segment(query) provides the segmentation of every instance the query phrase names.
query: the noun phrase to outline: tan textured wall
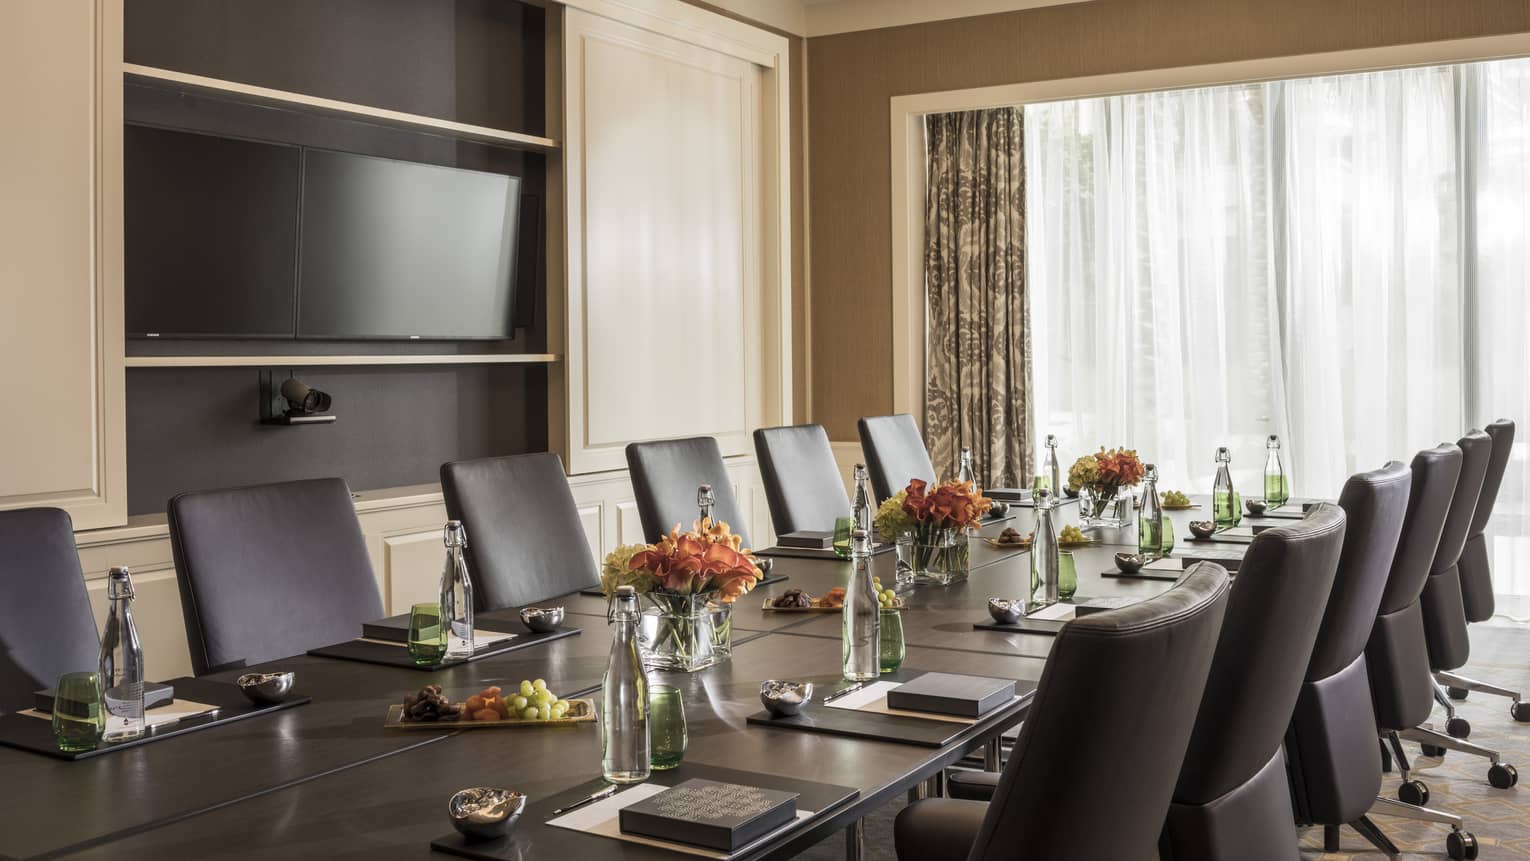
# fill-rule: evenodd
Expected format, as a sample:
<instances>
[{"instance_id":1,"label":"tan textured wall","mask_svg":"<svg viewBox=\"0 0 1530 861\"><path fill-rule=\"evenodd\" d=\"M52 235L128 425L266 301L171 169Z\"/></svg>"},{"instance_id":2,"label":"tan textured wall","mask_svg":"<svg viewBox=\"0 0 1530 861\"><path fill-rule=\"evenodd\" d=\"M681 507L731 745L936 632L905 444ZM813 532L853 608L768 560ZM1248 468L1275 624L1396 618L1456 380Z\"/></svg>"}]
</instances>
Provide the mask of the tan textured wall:
<instances>
[{"instance_id":1,"label":"tan textured wall","mask_svg":"<svg viewBox=\"0 0 1530 861\"><path fill-rule=\"evenodd\" d=\"M836 440L855 440L855 419L891 410L891 268L889 98L895 95L1473 37L1530 31L1530 0L1094 0L1090 2L973 18L815 38L808 41L808 135L812 384L811 415ZM848 338L844 327L853 325L857 335Z\"/></svg>"}]
</instances>

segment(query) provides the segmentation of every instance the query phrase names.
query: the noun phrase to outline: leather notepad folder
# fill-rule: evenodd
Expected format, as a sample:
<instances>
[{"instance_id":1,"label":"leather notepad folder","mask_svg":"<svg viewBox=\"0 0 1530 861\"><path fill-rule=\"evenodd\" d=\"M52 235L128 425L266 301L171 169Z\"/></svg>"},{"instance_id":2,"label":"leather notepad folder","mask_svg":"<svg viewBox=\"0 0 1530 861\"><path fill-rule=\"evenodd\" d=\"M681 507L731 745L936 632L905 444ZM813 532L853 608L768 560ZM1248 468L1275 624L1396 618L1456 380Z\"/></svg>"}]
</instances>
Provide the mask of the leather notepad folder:
<instances>
[{"instance_id":1,"label":"leather notepad folder","mask_svg":"<svg viewBox=\"0 0 1530 861\"><path fill-rule=\"evenodd\" d=\"M145 683L144 687L145 709L151 709L174 702L174 688L168 684L156 683ZM41 691L34 692L34 707L36 711L51 714L54 701L54 688Z\"/></svg>"},{"instance_id":2,"label":"leather notepad folder","mask_svg":"<svg viewBox=\"0 0 1530 861\"><path fill-rule=\"evenodd\" d=\"M827 550L832 548L834 535L832 532L814 531L803 530L779 535L776 541L777 546L786 548Z\"/></svg>"},{"instance_id":3,"label":"leather notepad folder","mask_svg":"<svg viewBox=\"0 0 1530 861\"><path fill-rule=\"evenodd\" d=\"M797 793L788 792L695 778L620 809L619 821L621 832L709 848L730 853L795 819Z\"/></svg>"},{"instance_id":4,"label":"leather notepad folder","mask_svg":"<svg viewBox=\"0 0 1530 861\"><path fill-rule=\"evenodd\" d=\"M1016 681L968 675L931 672L924 674L887 692L887 706L893 709L925 712L971 718L979 717L1013 699L1016 686Z\"/></svg>"}]
</instances>

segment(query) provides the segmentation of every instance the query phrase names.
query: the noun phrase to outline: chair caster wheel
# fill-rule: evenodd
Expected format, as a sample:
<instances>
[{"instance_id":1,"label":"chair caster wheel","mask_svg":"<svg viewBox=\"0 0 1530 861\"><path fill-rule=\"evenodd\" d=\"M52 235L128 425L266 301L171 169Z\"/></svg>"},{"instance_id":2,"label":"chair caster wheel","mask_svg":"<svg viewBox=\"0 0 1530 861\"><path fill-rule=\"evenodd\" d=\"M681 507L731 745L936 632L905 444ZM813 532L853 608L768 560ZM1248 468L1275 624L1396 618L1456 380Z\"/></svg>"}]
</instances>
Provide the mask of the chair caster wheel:
<instances>
[{"instance_id":1,"label":"chair caster wheel","mask_svg":"<svg viewBox=\"0 0 1530 861\"><path fill-rule=\"evenodd\" d=\"M1511 788L1517 784L1518 778L1517 771L1514 766L1506 763L1496 763L1490 766L1488 776L1489 782L1494 788L1501 789Z\"/></svg>"},{"instance_id":2,"label":"chair caster wheel","mask_svg":"<svg viewBox=\"0 0 1530 861\"><path fill-rule=\"evenodd\" d=\"M1463 701L1467 699L1470 690L1448 686L1447 691L1449 697L1454 700Z\"/></svg>"},{"instance_id":3,"label":"chair caster wheel","mask_svg":"<svg viewBox=\"0 0 1530 861\"><path fill-rule=\"evenodd\" d=\"M1447 853L1450 858L1459 861L1469 861L1478 857L1478 845L1476 839L1470 832L1462 831L1453 831L1447 838Z\"/></svg>"},{"instance_id":4,"label":"chair caster wheel","mask_svg":"<svg viewBox=\"0 0 1530 861\"><path fill-rule=\"evenodd\" d=\"M1456 717L1451 719L1447 722L1446 729L1447 734L1455 738L1465 739L1469 737L1471 732L1471 725L1465 718Z\"/></svg>"},{"instance_id":5,"label":"chair caster wheel","mask_svg":"<svg viewBox=\"0 0 1530 861\"><path fill-rule=\"evenodd\" d=\"M1404 803L1414 806L1423 806L1428 803L1430 796L1429 788L1420 780L1409 780L1401 783L1398 789L1398 799Z\"/></svg>"},{"instance_id":6,"label":"chair caster wheel","mask_svg":"<svg viewBox=\"0 0 1530 861\"><path fill-rule=\"evenodd\" d=\"M1513 719L1518 722L1530 722L1530 703L1522 702L1514 702L1511 706L1510 712Z\"/></svg>"},{"instance_id":7,"label":"chair caster wheel","mask_svg":"<svg viewBox=\"0 0 1530 861\"><path fill-rule=\"evenodd\" d=\"M1447 754L1447 749L1429 744L1425 743L1421 743L1420 747L1422 756L1442 758Z\"/></svg>"}]
</instances>

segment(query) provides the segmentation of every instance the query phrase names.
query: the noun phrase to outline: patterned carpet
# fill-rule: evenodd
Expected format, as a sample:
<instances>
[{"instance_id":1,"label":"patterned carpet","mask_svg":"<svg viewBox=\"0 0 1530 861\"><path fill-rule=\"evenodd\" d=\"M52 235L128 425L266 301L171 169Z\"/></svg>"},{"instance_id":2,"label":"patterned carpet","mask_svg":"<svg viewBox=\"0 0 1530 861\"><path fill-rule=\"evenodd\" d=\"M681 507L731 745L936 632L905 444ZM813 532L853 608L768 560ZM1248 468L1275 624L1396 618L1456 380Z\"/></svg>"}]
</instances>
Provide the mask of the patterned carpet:
<instances>
[{"instance_id":1,"label":"patterned carpet","mask_svg":"<svg viewBox=\"0 0 1530 861\"><path fill-rule=\"evenodd\" d=\"M1506 790L1493 789L1486 781L1487 760L1451 752L1441 759L1419 757L1417 745L1404 744L1414 764L1416 778L1424 781L1431 790L1430 807L1465 816L1465 827L1478 838L1482 859L1530 859L1530 776L1522 785ZM1530 693L1530 625L1472 625L1473 659L1465 672L1471 677ZM1503 761L1520 766L1530 775L1530 724L1515 724L1508 715L1508 699L1473 694L1467 701L1458 704L1458 715L1472 723L1471 741L1500 751ZM1445 859L1446 826L1377 815L1374 820L1403 851L1401 859ZM1342 830L1341 852L1323 853L1321 829L1311 829L1303 836L1303 861L1371 861L1386 858L1363 838L1348 828ZM904 804L900 798L866 819L866 858L884 861L894 860L893 819ZM839 861L844 858L844 838L837 834L798 856L813 861ZM1382 792L1394 798L1399 779L1395 772L1386 776ZM1437 708L1433 720L1443 726L1444 711Z\"/></svg>"}]
</instances>

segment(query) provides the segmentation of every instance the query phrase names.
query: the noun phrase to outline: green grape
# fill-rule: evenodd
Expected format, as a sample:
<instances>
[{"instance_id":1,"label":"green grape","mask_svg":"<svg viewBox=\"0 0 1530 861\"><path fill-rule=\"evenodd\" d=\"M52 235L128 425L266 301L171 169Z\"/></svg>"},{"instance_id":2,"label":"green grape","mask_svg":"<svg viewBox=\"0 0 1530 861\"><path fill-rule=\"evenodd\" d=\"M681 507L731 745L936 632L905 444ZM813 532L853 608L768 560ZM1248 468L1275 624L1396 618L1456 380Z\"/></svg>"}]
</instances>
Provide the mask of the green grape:
<instances>
[{"instance_id":1,"label":"green grape","mask_svg":"<svg viewBox=\"0 0 1530 861\"><path fill-rule=\"evenodd\" d=\"M528 697L518 695L513 697L508 701L511 708L518 712L526 708L529 704Z\"/></svg>"},{"instance_id":2,"label":"green grape","mask_svg":"<svg viewBox=\"0 0 1530 861\"><path fill-rule=\"evenodd\" d=\"M539 707L538 712L539 719L542 721L550 720L552 716L552 709L550 705L543 704Z\"/></svg>"},{"instance_id":3,"label":"green grape","mask_svg":"<svg viewBox=\"0 0 1530 861\"><path fill-rule=\"evenodd\" d=\"M520 712L520 717L524 720L536 720L539 715L539 708L534 706L528 706Z\"/></svg>"},{"instance_id":4,"label":"green grape","mask_svg":"<svg viewBox=\"0 0 1530 861\"><path fill-rule=\"evenodd\" d=\"M533 689L539 691L547 690L547 682L543 679L539 678L533 681Z\"/></svg>"},{"instance_id":5,"label":"green grape","mask_svg":"<svg viewBox=\"0 0 1530 861\"><path fill-rule=\"evenodd\" d=\"M566 713L571 707L571 702L564 699L559 699L554 702L554 708L561 707Z\"/></svg>"},{"instance_id":6,"label":"green grape","mask_svg":"<svg viewBox=\"0 0 1530 861\"><path fill-rule=\"evenodd\" d=\"M521 681L519 686L520 694L528 698L534 697L535 687L531 681L524 680Z\"/></svg>"},{"instance_id":7,"label":"green grape","mask_svg":"<svg viewBox=\"0 0 1530 861\"><path fill-rule=\"evenodd\" d=\"M554 702L556 699L552 693L542 688L535 694L534 701L538 706L547 706Z\"/></svg>"},{"instance_id":8,"label":"green grape","mask_svg":"<svg viewBox=\"0 0 1530 861\"><path fill-rule=\"evenodd\" d=\"M554 719L562 719L567 713L568 709L566 703L560 701L551 705L551 714Z\"/></svg>"}]
</instances>

